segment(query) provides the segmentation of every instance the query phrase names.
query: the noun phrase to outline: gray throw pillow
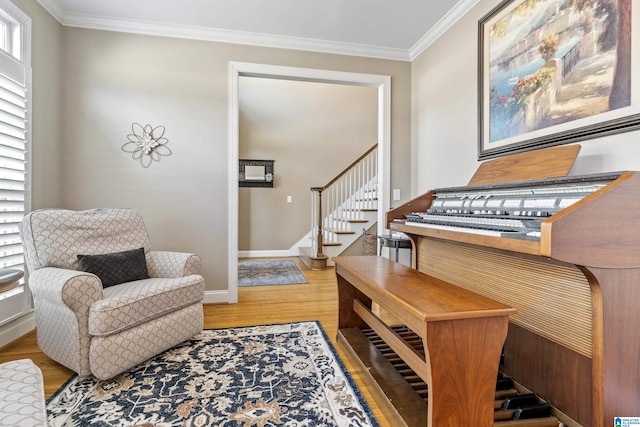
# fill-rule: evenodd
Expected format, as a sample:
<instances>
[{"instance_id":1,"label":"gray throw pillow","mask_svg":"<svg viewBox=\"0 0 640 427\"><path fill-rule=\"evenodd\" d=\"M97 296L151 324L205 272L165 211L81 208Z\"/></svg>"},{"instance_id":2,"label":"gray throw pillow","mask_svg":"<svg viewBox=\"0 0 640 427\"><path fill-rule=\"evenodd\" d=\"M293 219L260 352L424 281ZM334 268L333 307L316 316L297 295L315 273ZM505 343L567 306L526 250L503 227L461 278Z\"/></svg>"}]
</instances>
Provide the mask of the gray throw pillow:
<instances>
[{"instance_id":1,"label":"gray throw pillow","mask_svg":"<svg viewBox=\"0 0 640 427\"><path fill-rule=\"evenodd\" d=\"M144 250L144 248L140 248L132 250L109 254L93 255L77 255L80 271L88 272L94 274L99 277L104 288L122 283L149 278Z\"/></svg>"}]
</instances>

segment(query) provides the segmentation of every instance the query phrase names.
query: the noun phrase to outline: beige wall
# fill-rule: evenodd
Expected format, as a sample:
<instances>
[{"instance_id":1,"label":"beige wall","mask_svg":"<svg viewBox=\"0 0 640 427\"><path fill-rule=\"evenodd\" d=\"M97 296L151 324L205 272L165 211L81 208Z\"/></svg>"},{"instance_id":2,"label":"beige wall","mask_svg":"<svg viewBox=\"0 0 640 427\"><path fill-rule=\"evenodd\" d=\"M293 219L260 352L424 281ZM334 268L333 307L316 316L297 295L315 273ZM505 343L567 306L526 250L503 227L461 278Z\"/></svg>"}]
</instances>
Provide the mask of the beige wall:
<instances>
[{"instance_id":1,"label":"beige wall","mask_svg":"<svg viewBox=\"0 0 640 427\"><path fill-rule=\"evenodd\" d=\"M239 89L240 134L239 143L240 159L255 159L274 160L275 179L273 188L239 188L239 251L288 250L310 230L311 187L323 186L377 142L377 89L333 84L248 77L240 77ZM287 204L287 196L291 196L292 202Z\"/></svg>"},{"instance_id":2,"label":"beige wall","mask_svg":"<svg viewBox=\"0 0 640 427\"><path fill-rule=\"evenodd\" d=\"M139 209L147 222L153 248L192 251L201 255L207 290L226 290L228 286L227 264L228 186L237 184L228 182L228 143L229 61L247 62L385 75L392 76L392 187L408 190L410 183L408 170L410 125L410 63L180 39L146 36L64 27L63 35L64 55L63 60L64 114L62 171L63 203L67 208L82 209L103 206L124 206ZM121 150L133 122L166 126L166 133L173 155L145 169Z\"/></svg>"},{"instance_id":3,"label":"beige wall","mask_svg":"<svg viewBox=\"0 0 640 427\"><path fill-rule=\"evenodd\" d=\"M62 45L62 26L34 0L13 0L15 5L30 17L32 21L32 129L31 165L32 191L31 205L33 209L61 206L62 199L61 176L61 160L63 153L61 142L62 115L60 106L62 89L61 83Z\"/></svg>"},{"instance_id":4,"label":"beige wall","mask_svg":"<svg viewBox=\"0 0 640 427\"><path fill-rule=\"evenodd\" d=\"M432 188L447 186L466 185L478 166L477 155L477 42L478 21L493 8L499 4L499 0L481 0L475 7L416 59L412 63L412 190L414 195L419 195ZM636 131L580 142L582 150L571 174L583 174L631 169L636 170L640 168L640 132ZM636 43L635 49L640 49Z\"/></svg>"}]
</instances>

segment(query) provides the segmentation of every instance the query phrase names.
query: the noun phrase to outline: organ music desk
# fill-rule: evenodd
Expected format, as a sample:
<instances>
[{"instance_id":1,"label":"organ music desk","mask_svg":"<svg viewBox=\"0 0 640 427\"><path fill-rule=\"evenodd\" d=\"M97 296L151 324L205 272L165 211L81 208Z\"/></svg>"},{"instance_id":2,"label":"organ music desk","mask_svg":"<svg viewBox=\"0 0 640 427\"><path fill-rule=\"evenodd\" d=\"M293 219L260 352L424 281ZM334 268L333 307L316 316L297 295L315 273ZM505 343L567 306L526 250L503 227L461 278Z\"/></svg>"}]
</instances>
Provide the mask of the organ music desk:
<instances>
[{"instance_id":1,"label":"organ music desk","mask_svg":"<svg viewBox=\"0 0 640 427\"><path fill-rule=\"evenodd\" d=\"M550 403L566 424L590 427L613 427L615 417L640 417L640 172L627 171L585 176L567 176L581 147L574 145L533 151L483 162L467 186L431 190L387 214L387 228L405 233L412 240L415 268L424 273L516 309L510 317L503 353L502 370L519 384Z\"/></svg>"}]
</instances>

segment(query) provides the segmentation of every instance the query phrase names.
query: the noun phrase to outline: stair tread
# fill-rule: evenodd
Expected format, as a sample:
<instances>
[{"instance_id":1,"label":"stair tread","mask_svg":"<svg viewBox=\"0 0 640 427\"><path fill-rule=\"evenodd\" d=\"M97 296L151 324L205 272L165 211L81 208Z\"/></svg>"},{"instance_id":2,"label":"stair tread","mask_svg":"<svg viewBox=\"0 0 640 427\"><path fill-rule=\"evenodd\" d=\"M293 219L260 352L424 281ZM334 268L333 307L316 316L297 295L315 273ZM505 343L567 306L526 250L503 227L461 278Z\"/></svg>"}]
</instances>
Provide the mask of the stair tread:
<instances>
[{"instance_id":1,"label":"stair tread","mask_svg":"<svg viewBox=\"0 0 640 427\"><path fill-rule=\"evenodd\" d=\"M355 234L355 231L348 230L344 230L333 228L324 228L323 230L333 233L338 234Z\"/></svg>"}]
</instances>

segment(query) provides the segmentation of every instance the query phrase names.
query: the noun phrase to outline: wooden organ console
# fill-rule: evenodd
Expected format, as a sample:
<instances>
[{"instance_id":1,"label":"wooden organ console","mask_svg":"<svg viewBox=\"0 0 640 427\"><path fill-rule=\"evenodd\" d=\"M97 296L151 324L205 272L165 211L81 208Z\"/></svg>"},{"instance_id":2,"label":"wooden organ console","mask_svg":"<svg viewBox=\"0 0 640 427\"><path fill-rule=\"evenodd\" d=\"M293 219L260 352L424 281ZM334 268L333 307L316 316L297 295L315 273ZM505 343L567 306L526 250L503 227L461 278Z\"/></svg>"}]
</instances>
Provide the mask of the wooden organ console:
<instances>
[{"instance_id":1,"label":"wooden organ console","mask_svg":"<svg viewBox=\"0 0 640 427\"><path fill-rule=\"evenodd\" d=\"M509 316L508 331L503 349L502 372L522 387L533 392L552 406L554 414L568 426L614 427L614 417L640 417L640 172L621 172L580 176L567 176L581 147L576 145L538 150L483 162L467 186L432 190L387 214L388 229L406 233L414 247L413 265L421 272L515 309L516 313Z\"/></svg>"}]
</instances>

